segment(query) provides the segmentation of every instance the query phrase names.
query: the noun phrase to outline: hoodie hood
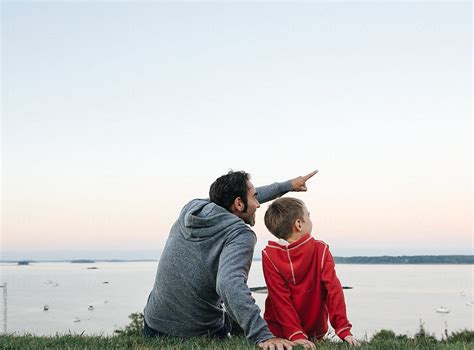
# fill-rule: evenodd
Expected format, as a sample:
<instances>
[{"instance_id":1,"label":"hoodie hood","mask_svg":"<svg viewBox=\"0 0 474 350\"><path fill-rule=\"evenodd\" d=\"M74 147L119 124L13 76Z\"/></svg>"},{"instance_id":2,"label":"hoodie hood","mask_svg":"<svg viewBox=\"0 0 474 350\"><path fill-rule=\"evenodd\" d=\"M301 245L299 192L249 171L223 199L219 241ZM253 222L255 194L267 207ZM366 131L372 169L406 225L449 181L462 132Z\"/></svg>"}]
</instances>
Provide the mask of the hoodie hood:
<instances>
[{"instance_id":1,"label":"hoodie hood","mask_svg":"<svg viewBox=\"0 0 474 350\"><path fill-rule=\"evenodd\" d=\"M305 278L307 273L311 268L315 254L312 253L316 247L315 246L316 242L309 233L306 234L296 241L288 245L283 245L269 240L267 247L264 250L264 254L266 254L277 269L289 283L298 284Z\"/></svg>"},{"instance_id":2,"label":"hoodie hood","mask_svg":"<svg viewBox=\"0 0 474 350\"><path fill-rule=\"evenodd\" d=\"M247 227L243 220L216 204L203 199L195 199L188 203L182 210L178 219L178 223L180 226L180 230L186 240L201 240L218 235L225 234L235 229L242 228L242 226Z\"/></svg>"}]
</instances>

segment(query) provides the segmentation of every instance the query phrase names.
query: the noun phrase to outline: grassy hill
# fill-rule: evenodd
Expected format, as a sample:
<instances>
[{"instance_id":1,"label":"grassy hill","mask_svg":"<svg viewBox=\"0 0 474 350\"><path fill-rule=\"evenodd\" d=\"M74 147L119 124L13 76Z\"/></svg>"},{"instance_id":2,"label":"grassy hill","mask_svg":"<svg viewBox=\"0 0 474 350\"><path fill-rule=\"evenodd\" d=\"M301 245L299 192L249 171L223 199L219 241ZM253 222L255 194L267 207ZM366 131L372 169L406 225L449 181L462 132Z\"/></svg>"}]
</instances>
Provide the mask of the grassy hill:
<instances>
[{"instance_id":1,"label":"grassy hill","mask_svg":"<svg viewBox=\"0 0 474 350\"><path fill-rule=\"evenodd\" d=\"M225 340L216 340L204 337L183 339L175 338L165 338L145 339L140 336L129 336L123 335L110 337L70 335L59 335L55 337L15 336L0 336L0 348L12 350L41 349L86 349L90 350L99 349L194 349L221 349L225 350L246 349L255 349L257 348L243 337L235 337ZM376 339L363 343L359 350L403 350L407 349L428 350L444 349L449 350L469 350L473 348L474 340L471 335L471 339L465 338L454 339L445 341L437 341L430 338L413 339L392 337ZM336 349L350 349L346 344L339 342L321 342L317 344L317 349L325 350ZM302 347L295 347L295 349L302 349Z\"/></svg>"}]
</instances>

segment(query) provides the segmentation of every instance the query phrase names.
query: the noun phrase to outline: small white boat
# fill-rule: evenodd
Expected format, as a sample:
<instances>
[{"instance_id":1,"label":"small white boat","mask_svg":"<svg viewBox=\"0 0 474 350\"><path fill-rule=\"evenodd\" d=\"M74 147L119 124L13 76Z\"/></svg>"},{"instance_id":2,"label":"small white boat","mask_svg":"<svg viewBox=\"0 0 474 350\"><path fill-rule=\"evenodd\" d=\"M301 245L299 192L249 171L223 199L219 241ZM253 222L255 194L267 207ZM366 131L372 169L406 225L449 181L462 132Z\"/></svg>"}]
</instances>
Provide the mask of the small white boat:
<instances>
[{"instance_id":1,"label":"small white boat","mask_svg":"<svg viewBox=\"0 0 474 350\"><path fill-rule=\"evenodd\" d=\"M75 323L80 322L80 319L76 317L77 318L74 318L73 322L77 322Z\"/></svg>"},{"instance_id":2,"label":"small white boat","mask_svg":"<svg viewBox=\"0 0 474 350\"><path fill-rule=\"evenodd\" d=\"M53 287L58 287L59 285L58 283L51 280L48 280L45 282L44 283Z\"/></svg>"},{"instance_id":3,"label":"small white boat","mask_svg":"<svg viewBox=\"0 0 474 350\"><path fill-rule=\"evenodd\" d=\"M436 310L437 313L448 313L451 311L446 308L442 306L440 307L437 309Z\"/></svg>"},{"instance_id":4,"label":"small white boat","mask_svg":"<svg viewBox=\"0 0 474 350\"><path fill-rule=\"evenodd\" d=\"M48 311L49 309L49 305L45 304L47 305L44 305L43 310L44 311Z\"/></svg>"},{"instance_id":5,"label":"small white boat","mask_svg":"<svg viewBox=\"0 0 474 350\"><path fill-rule=\"evenodd\" d=\"M92 305L91 304L88 308L89 311L93 311L94 310L94 306Z\"/></svg>"},{"instance_id":6,"label":"small white boat","mask_svg":"<svg viewBox=\"0 0 474 350\"><path fill-rule=\"evenodd\" d=\"M466 303L467 306L474 306L474 301L470 301L472 302Z\"/></svg>"}]
</instances>

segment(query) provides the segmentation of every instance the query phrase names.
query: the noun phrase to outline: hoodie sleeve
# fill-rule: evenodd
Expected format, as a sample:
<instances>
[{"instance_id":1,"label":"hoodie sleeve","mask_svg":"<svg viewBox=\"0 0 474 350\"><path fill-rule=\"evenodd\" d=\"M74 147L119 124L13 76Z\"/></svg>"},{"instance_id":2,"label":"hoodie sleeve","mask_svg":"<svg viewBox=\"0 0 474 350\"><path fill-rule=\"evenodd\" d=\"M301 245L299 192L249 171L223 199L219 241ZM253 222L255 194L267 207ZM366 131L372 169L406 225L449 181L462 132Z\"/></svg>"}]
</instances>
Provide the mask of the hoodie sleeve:
<instances>
[{"instance_id":1,"label":"hoodie sleeve","mask_svg":"<svg viewBox=\"0 0 474 350\"><path fill-rule=\"evenodd\" d=\"M273 306L272 310L275 318L281 327L285 338L294 341L300 339L309 339L303 330L299 316L295 309L291 300L291 294L286 282L280 274L265 252L263 250L262 255L263 272L268 290L268 298L270 298Z\"/></svg>"},{"instance_id":2,"label":"hoodie sleeve","mask_svg":"<svg viewBox=\"0 0 474 350\"><path fill-rule=\"evenodd\" d=\"M246 336L252 341L257 344L275 336L270 332L266 323L260 316L260 309L256 304L247 285L248 273L251 265L256 239L255 234L248 229L237 234L227 242L222 251L219 260L219 265L217 274L216 291L223 300L227 311L230 315L240 326L244 331Z\"/></svg>"},{"instance_id":3,"label":"hoodie sleeve","mask_svg":"<svg viewBox=\"0 0 474 350\"><path fill-rule=\"evenodd\" d=\"M327 303L330 322L336 333L343 341L347 335L352 335L350 331L352 326L347 318L345 300L342 287L335 271L335 265L333 257L329 250L328 246L325 246L326 251L323 256L322 269L322 281L327 291Z\"/></svg>"},{"instance_id":4,"label":"hoodie sleeve","mask_svg":"<svg viewBox=\"0 0 474 350\"><path fill-rule=\"evenodd\" d=\"M258 187L256 188L257 194L257 199L260 203L264 203L279 197L283 195L292 190L291 180L289 180L284 182L278 183L277 182L270 185Z\"/></svg>"}]
</instances>

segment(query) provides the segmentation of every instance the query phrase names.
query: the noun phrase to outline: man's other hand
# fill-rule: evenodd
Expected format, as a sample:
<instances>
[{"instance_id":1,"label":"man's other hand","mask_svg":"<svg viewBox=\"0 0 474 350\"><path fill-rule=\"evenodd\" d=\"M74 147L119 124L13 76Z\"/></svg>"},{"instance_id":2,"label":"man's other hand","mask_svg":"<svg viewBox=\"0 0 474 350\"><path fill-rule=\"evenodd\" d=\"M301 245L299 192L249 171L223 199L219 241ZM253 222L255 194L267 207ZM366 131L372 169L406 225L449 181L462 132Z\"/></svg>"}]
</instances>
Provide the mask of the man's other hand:
<instances>
[{"instance_id":1,"label":"man's other hand","mask_svg":"<svg viewBox=\"0 0 474 350\"><path fill-rule=\"evenodd\" d=\"M306 182L309 179L315 175L318 171L319 170L316 170L312 172L305 176L300 176L291 180L292 182L292 190L298 192L303 191L307 191Z\"/></svg>"},{"instance_id":2,"label":"man's other hand","mask_svg":"<svg viewBox=\"0 0 474 350\"><path fill-rule=\"evenodd\" d=\"M293 346L297 345L296 344L295 342L292 342L288 340L280 338L272 338L258 344L259 347L264 350L292 350Z\"/></svg>"}]
</instances>

